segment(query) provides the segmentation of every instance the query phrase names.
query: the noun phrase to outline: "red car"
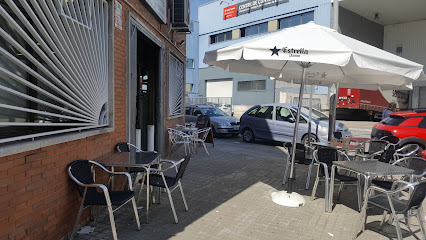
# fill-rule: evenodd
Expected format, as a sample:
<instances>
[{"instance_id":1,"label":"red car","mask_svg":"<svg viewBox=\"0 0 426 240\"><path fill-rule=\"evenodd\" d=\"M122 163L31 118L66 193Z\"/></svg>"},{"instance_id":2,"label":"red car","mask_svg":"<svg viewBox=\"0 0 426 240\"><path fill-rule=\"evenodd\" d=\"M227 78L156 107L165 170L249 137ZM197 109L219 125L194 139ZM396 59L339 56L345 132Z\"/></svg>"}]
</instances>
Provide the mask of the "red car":
<instances>
[{"instance_id":1,"label":"red car","mask_svg":"<svg viewBox=\"0 0 426 240\"><path fill-rule=\"evenodd\" d=\"M426 110L415 110L413 111L406 111L391 113L388 117L384 119L373 127L371 135L374 138L380 138L386 136L393 135L398 137L401 139L400 146L405 146L403 145L414 143L419 145L422 151L426 149Z\"/></svg>"}]
</instances>

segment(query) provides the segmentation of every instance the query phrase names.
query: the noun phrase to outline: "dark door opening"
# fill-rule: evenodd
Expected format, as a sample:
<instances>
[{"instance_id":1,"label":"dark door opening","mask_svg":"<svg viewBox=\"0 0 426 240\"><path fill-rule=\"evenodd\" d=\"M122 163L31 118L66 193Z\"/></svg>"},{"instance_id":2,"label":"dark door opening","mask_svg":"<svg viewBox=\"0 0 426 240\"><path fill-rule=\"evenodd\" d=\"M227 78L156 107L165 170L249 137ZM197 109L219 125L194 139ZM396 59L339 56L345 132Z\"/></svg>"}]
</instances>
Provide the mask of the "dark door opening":
<instances>
[{"instance_id":1,"label":"dark door opening","mask_svg":"<svg viewBox=\"0 0 426 240\"><path fill-rule=\"evenodd\" d=\"M158 74L159 64L159 54L160 48L151 41L144 35L138 31L137 42L137 77L136 79L137 83L136 106L136 129L140 129L141 133L141 148L144 150L154 150L152 149L147 149L150 143L156 150L155 141L150 135L149 137L148 131L154 131L152 133L155 137L155 122L156 124L155 113L156 109L155 102L157 89L159 88Z\"/></svg>"}]
</instances>

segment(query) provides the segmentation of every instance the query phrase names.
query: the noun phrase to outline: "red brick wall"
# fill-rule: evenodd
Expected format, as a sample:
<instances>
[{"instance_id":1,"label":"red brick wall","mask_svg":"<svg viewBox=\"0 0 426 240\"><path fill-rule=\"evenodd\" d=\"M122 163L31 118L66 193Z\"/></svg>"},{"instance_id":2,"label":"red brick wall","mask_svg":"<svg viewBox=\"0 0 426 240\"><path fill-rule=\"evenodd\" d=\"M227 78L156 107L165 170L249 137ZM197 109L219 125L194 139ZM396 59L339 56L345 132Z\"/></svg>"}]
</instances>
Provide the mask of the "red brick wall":
<instances>
[{"instance_id":1,"label":"red brick wall","mask_svg":"<svg viewBox=\"0 0 426 240\"><path fill-rule=\"evenodd\" d=\"M57 239L66 238L72 230L80 202L80 198L74 184L67 176L66 169L69 162L78 159L94 159L108 152L114 151L115 143L126 140L126 28L125 24L127 21L125 12L129 11L150 29L155 35L166 44L166 54L168 49L184 62L185 56L168 40L178 42L185 38L185 34L175 34L171 40L173 33L169 33L167 25L159 23L147 9L137 0L127 0L138 11L136 12L128 6L126 2L121 0L123 8L123 30L114 28L114 107L115 115L114 121L115 131L65 143L55 145L0 158L0 239ZM167 102L165 108L165 128L173 126L177 123L184 123L183 117L167 121ZM167 100L167 54L164 74L166 78L165 100ZM185 45L181 45L180 50L185 54ZM89 212L87 209L83 218L87 218ZM155 29L160 29L161 34Z\"/></svg>"}]
</instances>

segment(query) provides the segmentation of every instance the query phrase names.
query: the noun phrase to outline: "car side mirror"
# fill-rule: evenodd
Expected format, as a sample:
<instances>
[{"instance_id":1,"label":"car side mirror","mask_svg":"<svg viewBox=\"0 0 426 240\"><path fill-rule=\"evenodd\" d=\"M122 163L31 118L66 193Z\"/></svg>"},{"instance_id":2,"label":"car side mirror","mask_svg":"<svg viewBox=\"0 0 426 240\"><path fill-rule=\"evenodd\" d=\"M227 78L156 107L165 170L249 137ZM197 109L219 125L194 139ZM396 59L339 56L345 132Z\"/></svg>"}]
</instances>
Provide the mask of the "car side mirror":
<instances>
[{"instance_id":1,"label":"car side mirror","mask_svg":"<svg viewBox=\"0 0 426 240\"><path fill-rule=\"evenodd\" d=\"M287 120L291 123L295 123L295 119L294 118L290 118Z\"/></svg>"},{"instance_id":2,"label":"car side mirror","mask_svg":"<svg viewBox=\"0 0 426 240\"><path fill-rule=\"evenodd\" d=\"M232 111L231 116L234 116L234 112L233 113Z\"/></svg>"}]
</instances>

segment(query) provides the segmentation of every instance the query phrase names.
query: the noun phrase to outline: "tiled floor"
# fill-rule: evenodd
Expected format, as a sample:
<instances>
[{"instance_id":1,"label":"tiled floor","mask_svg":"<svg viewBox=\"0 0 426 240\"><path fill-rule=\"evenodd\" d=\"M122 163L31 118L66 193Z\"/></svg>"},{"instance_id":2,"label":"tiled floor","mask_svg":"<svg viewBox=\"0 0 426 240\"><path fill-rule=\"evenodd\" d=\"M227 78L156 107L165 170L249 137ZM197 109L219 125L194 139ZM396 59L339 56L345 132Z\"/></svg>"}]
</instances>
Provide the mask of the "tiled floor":
<instances>
[{"instance_id":1,"label":"tiled floor","mask_svg":"<svg viewBox=\"0 0 426 240\"><path fill-rule=\"evenodd\" d=\"M282 147L277 144L269 142L243 143L240 138L227 138L223 139L215 139L215 148L208 144L210 156L208 157L201 146L191 160L182 182L190 211L185 211L179 191L172 192L179 222L175 225L166 193L162 193L161 204L151 205L150 222L145 224L144 209L139 210L142 226L141 230L137 231L133 213L130 205L115 212L118 239L197 239L204 240L215 239L220 240L231 239L352 239L359 216L357 208L355 187L349 186L345 188L332 213L324 213L324 185L319 185L317 199L310 201L314 175L311 179L311 189L305 191L307 165L296 165L296 179L294 189L305 197L306 205L298 208L283 207L272 202L271 193L285 189L281 183L286 156ZM378 224L381 218L381 212L373 209L368 209L367 230L356 239L396 239L396 232L394 226L386 226L382 231L378 231ZM88 234L78 234L75 239L112 239L108 216L104 210L95 224L95 232ZM411 228L415 235L402 224L405 239L421 239L421 233L418 226L417 220L413 218ZM173 155L172 159L178 159L183 153L182 148ZM140 203L144 204L145 198Z\"/></svg>"}]
</instances>

